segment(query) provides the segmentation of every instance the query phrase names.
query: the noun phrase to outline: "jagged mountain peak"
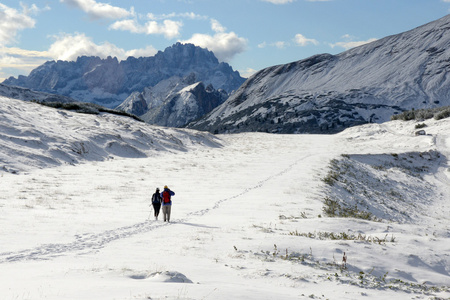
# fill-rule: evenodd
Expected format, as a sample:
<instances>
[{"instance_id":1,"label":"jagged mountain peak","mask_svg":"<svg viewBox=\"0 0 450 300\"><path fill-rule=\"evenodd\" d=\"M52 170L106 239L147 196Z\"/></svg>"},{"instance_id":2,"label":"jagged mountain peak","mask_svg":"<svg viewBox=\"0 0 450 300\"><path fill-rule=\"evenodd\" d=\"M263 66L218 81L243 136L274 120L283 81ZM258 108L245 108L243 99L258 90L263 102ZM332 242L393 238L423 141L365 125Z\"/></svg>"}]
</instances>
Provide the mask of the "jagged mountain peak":
<instances>
[{"instance_id":1,"label":"jagged mountain peak","mask_svg":"<svg viewBox=\"0 0 450 300\"><path fill-rule=\"evenodd\" d=\"M219 63L218 59L215 57L214 53L204 48L199 47L192 44L183 44L177 41L177 43L167 48L163 51L159 51L155 56L157 60L159 59L174 62L177 64L181 64L186 61L193 60L198 63L204 62L202 63L208 62L213 63L218 65Z\"/></svg>"},{"instance_id":2,"label":"jagged mountain peak","mask_svg":"<svg viewBox=\"0 0 450 300\"><path fill-rule=\"evenodd\" d=\"M150 57L129 57L125 60L121 61L114 57L103 59L99 57L86 56L78 57L76 61L49 61L33 70L28 76L11 77L3 82L6 84L24 87L34 90L69 96L79 101L95 103L109 107L115 107L121 103L134 92L141 92L147 87L153 87L162 81L175 76L182 77L194 74L196 81L202 81L206 84L212 84L215 88L222 89L230 93L238 88L245 80L227 64L218 61L213 52L191 44L177 43Z\"/></svg>"}]
</instances>

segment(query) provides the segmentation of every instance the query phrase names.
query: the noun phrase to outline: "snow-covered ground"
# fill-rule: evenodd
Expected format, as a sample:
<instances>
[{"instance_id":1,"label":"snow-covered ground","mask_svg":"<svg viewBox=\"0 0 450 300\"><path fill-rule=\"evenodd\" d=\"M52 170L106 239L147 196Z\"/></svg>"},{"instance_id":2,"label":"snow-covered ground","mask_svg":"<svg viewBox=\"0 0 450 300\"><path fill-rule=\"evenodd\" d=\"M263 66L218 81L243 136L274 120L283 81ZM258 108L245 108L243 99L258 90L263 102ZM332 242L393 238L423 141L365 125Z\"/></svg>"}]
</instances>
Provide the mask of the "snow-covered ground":
<instances>
[{"instance_id":1,"label":"snow-covered ground","mask_svg":"<svg viewBox=\"0 0 450 300\"><path fill-rule=\"evenodd\" d=\"M109 115L82 115L0 97L0 299L362 299L444 299L450 297L450 175L448 161L450 154L450 120L426 121L426 136L414 136L415 123L398 121L351 128L337 135L275 135L254 133L214 136L204 133L151 126L124 117ZM155 188L168 185L174 192L171 224L154 220L149 203ZM357 211L369 211L373 220L327 216L323 211L325 199L331 199L343 207L357 205ZM342 269L342 258L345 251L348 262L347 268Z\"/></svg>"}]
</instances>

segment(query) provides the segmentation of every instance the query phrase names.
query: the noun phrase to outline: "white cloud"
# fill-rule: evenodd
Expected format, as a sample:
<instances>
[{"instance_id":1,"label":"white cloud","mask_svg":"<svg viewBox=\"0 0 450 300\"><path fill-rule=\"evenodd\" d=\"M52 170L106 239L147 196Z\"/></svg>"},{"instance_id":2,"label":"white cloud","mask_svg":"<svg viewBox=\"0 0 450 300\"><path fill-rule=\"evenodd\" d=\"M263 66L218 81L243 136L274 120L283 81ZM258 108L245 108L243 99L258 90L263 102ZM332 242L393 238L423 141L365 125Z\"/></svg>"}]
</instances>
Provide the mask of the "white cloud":
<instances>
[{"instance_id":1,"label":"white cloud","mask_svg":"<svg viewBox=\"0 0 450 300\"><path fill-rule=\"evenodd\" d=\"M69 60L67 61L75 60L79 56L98 56L104 58L109 56L118 58L119 59L125 59L129 56L133 56L137 55L142 56L152 56L157 52L153 47L149 46L144 49L136 49L127 51L108 42L98 45L93 42L91 38L87 37L83 34L69 35L71 34L64 34L66 35L57 36L55 42L50 47L49 52L52 58L58 60Z\"/></svg>"},{"instance_id":2,"label":"white cloud","mask_svg":"<svg viewBox=\"0 0 450 300\"><path fill-rule=\"evenodd\" d=\"M275 47L279 49L283 49L287 47L288 45L289 44L283 41L277 41L279 42L275 42L274 45Z\"/></svg>"},{"instance_id":3,"label":"white cloud","mask_svg":"<svg viewBox=\"0 0 450 300\"><path fill-rule=\"evenodd\" d=\"M262 0L260 1L267 2L278 5L281 4L285 4L294 2L297 0ZM312 2L323 2L334 1L332 0L307 0L305 1ZM450 1L450 0L443 0L446 1Z\"/></svg>"},{"instance_id":4,"label":"white cloud","mask_svg":"<svg viewBox=\"0 0 450 300\"><path fill-rule=\"evenodd\" d=\"M150 20L162 20L174 18L182 18L194 20L205 20L210 19L206 16L204 16L196 14L192 12L187 12L185 13L174 13L157 15L150 13L147 14L147 18Z\"/></svg>"},{"instance_id":5,"label":"white cloud","mask_svg":"<svg viewBox=\"0 0 450 300\"><path fill-rule=\"evenodd\" d=\"M181 28L184 26L183 22L171 20L174 18L179 18L193 20L206 20L210 18L190 12L185 13L175 13L156 15L149 12L144 18L149 19L144 25L140 24L136 18L117 21L110 25L108 29L127 31L134 33L153 35L156 34L164 35L168 40L180 36ZM217 24L212 26L217 28L214 30L221 30L220 24L216 21Z\"/></svg>"},{"instance_id":6,"label":"white cloud","mask_svg":"<svg viewBox=\"0 0 450 300\"><path fill-rule=\"evenodd\" d=\"M21 49L16 47L4 47L0 48L0 53L7 55L10 55L14 57L24 57L33 58L37 57L42 58L50 58L50 53L47 51L38 51Z\"/></svg>"},{"instance_id":7,"label":"white cloud","mask_svg":"<svg viewBox=\"0 0 450 300\"><path fill-rule=\"evenodd\" d=\"M263 48L267 47L267 43L265 42L263 42L259 44L258 43L257 47L262 49Z\"/></svg>"},{"instance_id":8,"label":"white cloud","mask_svg":"<svg viewBox=\"0 0 450 300\"><path fill-rule=\"evenodd\" d=\"M0 46L9 44L15 42L16 37L19 31L29 28L33 28L35 25L35 20L28 15L32 12L30 10L23 7L22 13L17 10L0 3Z\"/></svg>"},{"instance_id":9,"label":"white cloud","mask_svg":"<svg viewBox=\"0 0 450 300\"><path fill-rule=\"evenodd\" d=\"M182 22L169 20L164 20L161 24L156 21L149 21L144 25L140 25L135 19L129 20L123 20L114 22L113 24L109 26L109 29L127 31L134 33L149 34L147 35L158 34L164 35L167 39L171 39L176 37L180 35L180 30L183 25Z\"/></svg>"},{"instance_id":10,"label":"white cloud","mask_svg":"<svg viewBox=\"0 0 450 300\"><path fill-rule=\"evenodd\" d=\"M175 13L156 15L152 13L149 13L145 16L139 15L138 18L117 21L110 25L108 29L127 31L134 33L149 34L159 34L163 35L168 39L172 39L180 35L181 30L184 25L182 21L177 21L171 20L175 18L193 20L208 20L210 17L196 14L192 12L187 12L183 13ZM216 21L212 20L211 22L215 32L227 30ZM149 20L143 25L138 22L138 20L143 18Z\"/></svg>"},{"instance_id":11,"label":"white cloud","mask_svg":"<svg viewBox=\"0 0 450 300\"><path fill-rule=\"evenodd\" d=\"M16 43L19 35L20 31L34 27L36 22L30 15L34 15L39 13L42 11L51 9L47 6L42 9L39 8L35 5L28 6L22 3L20 5L22 10L20 11L0 3L0 76L2 81L5 76L4 69L10 69L19 70L25 73L27 73L48 59L48 53L36 51L29 51L18 48L10 47L6 47L7 45Z\"/></svg>"},{"instance_id":12,"label":"white cloud","mask_svg":"<svg viewBox=\"0 0 450 300\"><path fill-rule=\"evenodd\" d=\"M298 34L294 37L293 42L297 45L302 46L306 46L310 44L314 45L318 45L319 43L317 40L313 39L309 39L302 35L302 34ZM291 46L291 42L281 41L271 43L263 42L259 44L258 43L258 48L274 47L280 49L284 49Z\"/></svg>"},{"instance_id":13,"label":"white cloud","mask_svg":"<svg viewBox=\"0 0 450 300\"><path fill-rule=\"evenodd\" d=\"M140 25L135 19L130 19L128 20L123 20L114 22L113 24L109 26L109 29L116 30L128 31L134 33L149 34L147 35L159 34L164 35L167 39L171 39L176 37L180 35L180 31L183 24L181 21L165 20L161 23L152 20L148 22L144 25Z\"/></svg>"},{"instance_id":14,"label":"white cloud","mask_svg":"<svg viewBox=\"0 0 450 300\"><path fill-rule=\"evenodd\" d=\"M206 48L214 52L217 58L222 61L228 61L237 54L244 51L247 45L247 40L238 36L233 32L226 32L226 28L223 26L215 19L210 19L210 24L211 28L215 33L214 35L202 34L199 33L193 34L191 38L180 42L185 43L191 43L201 47ZM180 31L183 25L181 21L165 20L161 22L156 21L162 16L156 16L152 14L146 15L150 20L144 25L140 25L136 19L130 20L123 20L113 23L109 28L113 30L118 30L129 31L133 33L149 34L162 34L168 39L176 37L180 35ZM165 15L165 17L170 16L184 16L185 18L198 19L205 19L204 16L197 15L190 13L184 14L175 14Z\"/></svg>"},{"instance_id":15,"label":"white cloud","mask_svg":"<svg viewBox=\"0 0 450 300\"><path fill-rule=\"evenodd\" d=\"M343 42L339 42L334 44L330 44L330 45L332 48L337 47L341 47L347 50L349 49L363 45L377 40L378 39L373 38L366 41L357 41Z\"/></svg>"},{"instance_id":16,"label":"white cloud","mask_svg":"<svg viewBox=\"0 0 450 300\"><path fill-rule=\"evenodd\" d=\"M346 50L363 45L377 40L376 38L372 38L365 41L353 41L354 37L351 36L347 34L341 37L346 40L346 41L334 43L329 45L333 48L336 47L340 47L345 49Z\"/></svg>"},{"instance_id":17,"label":"white cloud","mask_svg":"<svg viewBox=\"0 0 450 300\"><path fill-rule=\"evenodd\" d=\"M139 25L135 19L126 19L128 20L123 20L114 22L113 24L109 26L109 29L125 31L128 31L134 33L144 33L145 31L145 27Z\"/></svg>"},{"instance_id":18,"label":"white cloud","mask_svg":"<svg viewBox=\"0 0 450 300\"><path fill-rule=\"evenodd\" d=\"M91 19L119 19L129 17L134 15L134 11L132 7L129 12L125 9L118 7L116 7L106 3L97 2L93 0L60 0L60 2L65 3L72 6L80 9L87 13Z\"/></svg>"},{"instance_id":19,"label":"white cloud","mask_svg":"<svg viewBox=\"0 0 450 300\"><path fill-rule=\"evenodd\" d=\"M226 29L216 20L211 20L211 26L212 30L216 32L214 35L202 34L198 33L193 35L190 39L182 41L180 42L185 43L191 43L201 47L206 48L213 52L217 58L221 61L229 61L237 54L243 52L246 48L247 44L247 40L245 38L239 37L236 33L232 32L225 32Z\"/></svg>"},{"instance_id":20,"label":"white cloud","mask_svg":"<svg viewBox=\"0 0 450 300\"><path fill-rule=\"evenodd\" d=\"M17 48L8 48L4 47L0 49L0 69L9 68L19 69L27 73L32 69L40 65L46 61L50 59L48 51L29 51Z\"/></svg>"},{"instance_id":21,"label":"white cloud","mask_svg":"<svg viewBox=\"0 0 450 300\"><path fill-rule=\"evenodd\" d=\"M181 17L194 20L204 20L209 18L206 16L198 15L192 12L188 13L181 13L177 15L180 17Z\"/></svg>"},{"instance_id":22,"label":"white cloud","mask_svg":"<svg viewBox=\"0 0 450 300\"><path fill-rule=\"evenodd\" d=\"M271 43L263 42L257 45L257 47L262 49L268 47L275 47L279 49L285 49L285 48L290 46L290 43L283 41L276 41L278 42Z\"/></svg>"},{"instance_id":23,"label":"white cloud","mask_svg":"<svg viewBox=\"0 0 450 300\"><path fill-rule=\"evenodd\" d=\"M226 28L221 25L217 20L213 19L211 19L211 27L214 32L220 32L222 33L226 31Z\"/></svg>"},{"instance_id":24,"label":"white cloud","mask_svg":"<svg viewBox=\"0 0 450 300\"><path fill-rule=\"evenodd\" d=\"M33 69L42 64L47 60L51 59L50 54L46 51L31 51L13 47L0 47L0 82L4 80L6 76L11 76L11 73L7 74L3 72L5 68L6 69L12 69L16 72L21 72L21 74L27 74Z\"/></svg>"},{"instance_id":25,"label":"white cloud","mask_svg":"<svg viewBox=\"0 0 450 300\"><path fill-rule=\"evenodd\" d=\"M301 46L306 46L311 44L314 45L318 45L319 43L317 40L313 39L309 39L304 36L301 34L297 34L294 38L293 40L296 45ZM275 47L279 49L284 49L287 47L291 46L291 43L283 41L279 41L272 43L268 43L264 42L259 44L257 48Z\"/></svg>"},{"instance_id":26,"label":"white cloud","mask_svg":"<svg viewBox=\"0 0 450 300\"><path fill-rule=\"evenodd\" d=\"M282 4L291 3L295 1L296 0L262 0L262 1L271 3L275 4L279 5L277 4Z\"/></svg>"},{"instance_id":27,"label":"white cloud","mask_svg":"<svg viewBox=\"0 0 450 300\"><path fill-rule=\"evenodd\" d=\"M40 8L33 4L30 6L21 2L20 1L20 6L21 6L25 15L29 15L33 14L35 15L43 11L47 11L52 9L47 5L43 8Z\"/></svg>"},{"instance_id":28,"label":"white cloud","mask_svg":"<svg viewBox=\"0 0 450 300\"><path fill-rule=\"evenodd\" d=\"M233 31L229 33L217 33L213 36L205 34L194 34L190 39L180 42L185 43L191 43L214 52L215 56L221 61L230 61L235 55L244 51L247 44L247 40L243 38L237 36Z\"/></svg>"},{"instance_id":29,"label":"white cloud","mask_svg":"<svg viewBox=\"0 0 450 300\"><path fill-rule=\"evenodd\" d=\"M301 34L296 34L294 38L294 42L298 45L303 47L308 45L310 44L317 45L320 43L316 40L314 39L309 39L304 36Z\"/></svg>"},{"instance_id":30,"label":"white cloud","mask_svg":"<svg viewBox=\"0 0 450 300\"><path fill-rule=\"evenodd\" d=\"M164 20L162 24L159 23L155 21L151 21L146 24L145 27L145 33L150 35L153 34L160 34L164 35L167 39L171 39L180 35L180 29L183 25L182 22L169 20Z\"/></svg>"},{"instance_id":31,"label":"white cloud","mask_svg":"<svg viewBox=\"0 0 450 300\"><path fill-rule=\"evenodd\" d=\"M240 75L245 78L248 78L257 72L257 70L250 68L248 68L244 70L239 70Z\"/></svg>"},{"instance_id":32,"label":"white cloud","mask_svg":"<svg viewBox=\"0 0 450 300\"><path fill-rule=\"evenodd\" d=\"M146 48L142 49L137 49L126 51L126 57L130 56L139 57L145 57L154 56L157 52L157 50L152 46L147 46Z\"/></svg>"}]
</instances>

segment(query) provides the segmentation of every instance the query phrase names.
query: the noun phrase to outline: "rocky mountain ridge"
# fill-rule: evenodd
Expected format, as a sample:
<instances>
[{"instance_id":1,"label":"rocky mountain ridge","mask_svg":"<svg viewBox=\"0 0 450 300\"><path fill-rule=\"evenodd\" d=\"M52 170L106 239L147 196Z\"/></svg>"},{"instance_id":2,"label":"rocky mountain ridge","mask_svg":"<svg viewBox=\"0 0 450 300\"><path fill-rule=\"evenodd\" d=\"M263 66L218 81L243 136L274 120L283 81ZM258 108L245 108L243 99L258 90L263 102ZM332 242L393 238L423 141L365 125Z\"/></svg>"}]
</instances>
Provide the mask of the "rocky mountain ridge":
<instances>
[{"instance_id":1,"label":"rocky mountain ridge","mask_svg":"<svg viewBox=\"0 0 450 300\"><path fill-rule=\"evenodd\" d=\"M218 133L254 131L260 131L284 133L329 133L338 132L347 127L370 122L383 122L389 120L390 116L404 110L450 105L450 77L446 75L450 70L450 14L440 19L404 33L387 37L359 47L354 48L337 55L319 54L303 60L264 69L253 75L223 104L201 119L188 125L191 128Z\"/></svg>"},{"instance_id":2,"label":"rocky mountain ridge","mask_svg":"<svg viewBox=\"0 0 450 300\"><path fill-rule=\"evenodd\" d=\"M120 62L115 58L110 57L103 59L96 57L80 57L75 61L71 62L65 61L49 61L35 69L27 76L11 77L5 80L4 84L29 88L33 90L68 96L78 101L91 102L112 108L120 104L134 92L141 92L147 87L153 87L161 81L174 77L184 77L194 73L197 79L207 85L212 85L216 89L221 89L229 93L237 89L245 80L226 63L218 61L212 52L194 45L177 43L151 57L129 57L125 60Z\"/></svg>"}]
</instances>

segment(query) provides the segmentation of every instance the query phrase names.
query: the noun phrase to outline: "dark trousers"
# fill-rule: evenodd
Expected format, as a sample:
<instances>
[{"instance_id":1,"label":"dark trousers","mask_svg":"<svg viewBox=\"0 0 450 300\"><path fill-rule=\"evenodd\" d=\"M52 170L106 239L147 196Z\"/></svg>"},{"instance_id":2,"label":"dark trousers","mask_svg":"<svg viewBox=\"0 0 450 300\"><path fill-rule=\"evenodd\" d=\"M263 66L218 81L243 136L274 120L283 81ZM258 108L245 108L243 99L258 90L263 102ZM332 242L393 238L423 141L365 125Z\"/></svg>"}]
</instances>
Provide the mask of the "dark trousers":
<instances>
[{"instance_id":1,"label":"dark trousers","mask_svg":"<svg viewBox=\"0 0 450 300\"><path fill-rule=\"evenodd\" d=\"M154 216L157 217L158 217L160 211L161 205L160 203L152 203L154 210Z\"/></svg>"}]
</instances>

